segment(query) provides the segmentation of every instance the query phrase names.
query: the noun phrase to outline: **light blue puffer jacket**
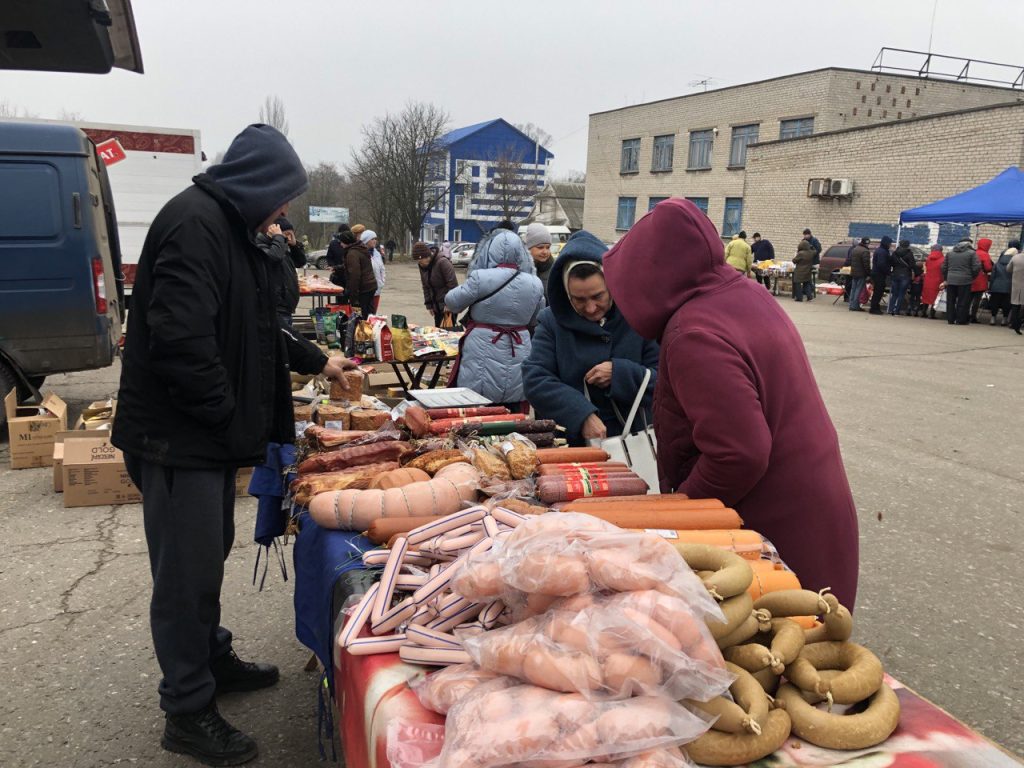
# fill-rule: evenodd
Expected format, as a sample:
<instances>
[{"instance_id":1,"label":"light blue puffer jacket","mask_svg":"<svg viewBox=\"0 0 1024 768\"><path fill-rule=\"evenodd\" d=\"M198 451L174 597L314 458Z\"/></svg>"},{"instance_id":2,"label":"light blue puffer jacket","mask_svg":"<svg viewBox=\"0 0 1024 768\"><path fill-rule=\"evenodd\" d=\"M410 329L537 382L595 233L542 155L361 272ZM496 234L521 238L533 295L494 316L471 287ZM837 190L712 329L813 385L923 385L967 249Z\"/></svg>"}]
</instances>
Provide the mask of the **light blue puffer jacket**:
<instances>
[{"instance_id":1,"label":"light blue puffer jacket","mask_svg":"<svg viewBox=\"0 0 1024 768\"><path fill-rule=\"evenodd\" d=\"M477 247L465 282L446 294L445 305L455 313L461 313L471 306L473 322L504 327L524 327L530 325L544 305L543 284L535 274L533 261L518 235L502 229L489 234ZM469 388L496 403L514 403L524 400L521 366L532 350L528 331L502 332L487 328L477 328L467 333L463 343L457 385ZM511 278L511 282L490 298L479 301Z\"/></svg>"}]
</instances>

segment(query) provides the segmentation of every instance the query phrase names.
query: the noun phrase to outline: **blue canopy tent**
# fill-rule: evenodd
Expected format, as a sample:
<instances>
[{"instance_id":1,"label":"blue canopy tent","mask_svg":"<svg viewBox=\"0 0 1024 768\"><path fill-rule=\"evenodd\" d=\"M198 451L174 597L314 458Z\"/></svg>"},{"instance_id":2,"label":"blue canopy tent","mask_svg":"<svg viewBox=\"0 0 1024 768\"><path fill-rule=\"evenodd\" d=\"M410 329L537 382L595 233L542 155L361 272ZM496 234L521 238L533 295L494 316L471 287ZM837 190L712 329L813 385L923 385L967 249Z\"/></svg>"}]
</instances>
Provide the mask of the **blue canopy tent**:
<instances>
[{"instance_id":1,"label":"blue canopy tent","mask_svg":"<svg viewBox=\"0 0 1024 768\"><path fill-rule=\"evenodd\" d=\"M991 180L972 189L926 205L903 211L899 223L918 222L977 224L986 223L1007 226L1024 223L1024 171L1016 167L1010 167Z\"/></svg>"}]
</instances>

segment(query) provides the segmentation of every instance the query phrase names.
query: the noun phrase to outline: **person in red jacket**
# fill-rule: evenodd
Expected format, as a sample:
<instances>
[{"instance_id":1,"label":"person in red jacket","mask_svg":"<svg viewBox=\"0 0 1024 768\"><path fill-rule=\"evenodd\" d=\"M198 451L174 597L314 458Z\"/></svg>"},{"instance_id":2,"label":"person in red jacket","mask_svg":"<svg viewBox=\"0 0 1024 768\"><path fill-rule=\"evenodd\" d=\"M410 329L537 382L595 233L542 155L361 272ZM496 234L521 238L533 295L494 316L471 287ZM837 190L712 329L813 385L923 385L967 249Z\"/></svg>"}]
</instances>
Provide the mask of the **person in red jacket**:
<instances>
[{"instance_id":1,"label":"person in red jacket","mask_svg":"<svg viewBox=\"0 0 1024 768\"><path fill-rule=\"evenodd\" d=\"M992 244L991 240L987 238L979 238L976 251L982 266L982 270L975 279L971 286L970 323L978 323L977 316L983 295L988 289L989 276L993 269L993 263L989 252Z\"/></svg>"},{"instance_id":2,"label":"person in red jacket","mask_svg":"<svg viewBox=\"0 0 1024 768\"><path fill-rule=\"evenodd\" d=\"M921 298L922 316L926 316L932 319L936 317L934 306L940 292L943 281L942 266L945 257L941 245L934 243L926 260L924 268L924 284Z\"/></svg>"},{"instance_id":3,"label":"person in red jacket","mask_svg":"<svg viewBox=\"0 0 1024 768\"><path fill-rule=\"evenodd\" d=\"M799 333L775 298L725 264L722 241L713 224L691 201L674 198L661 203L639 221L604 257L605 275L617 308L640 336L660 342L659 377L653 400L661 491L681 493L693 498L716 498L737 510L747 526L769 538L806 588L818 591L829 586L843 604L852 609L856 595L859 563L857 514L841 457L837 435L820 394Z\"/></svg>"}]
</instances>

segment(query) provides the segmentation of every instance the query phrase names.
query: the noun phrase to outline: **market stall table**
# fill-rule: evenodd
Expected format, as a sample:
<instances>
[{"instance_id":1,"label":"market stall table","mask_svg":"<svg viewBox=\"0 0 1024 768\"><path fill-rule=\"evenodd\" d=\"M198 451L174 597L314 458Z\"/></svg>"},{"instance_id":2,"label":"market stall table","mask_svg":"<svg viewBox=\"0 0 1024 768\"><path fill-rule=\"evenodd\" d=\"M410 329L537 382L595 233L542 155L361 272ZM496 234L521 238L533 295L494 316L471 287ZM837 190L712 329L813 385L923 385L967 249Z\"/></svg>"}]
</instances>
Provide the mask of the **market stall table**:
<instances>
[{"instance_id":1,"label":"market stall table","mask_svg":"<svg viewBox=\"0 0 1024 768\"><path fill-rule=\"evenodd\" d=\"M1019 768L1021 763L994 744L912 690L887 676L886 680L898 695L902 710L899 727L885 743L866 750L839 752L816 747L796 738L789 739L781 750L755 765L788 768L852 765L854 757L871 755L859 764L892 768ZM387 734L391 724L421 724L420 735L439 735L443 717L423 708L406 682L426 670L402 662L396 654L353 656L346 651L339 651L335 669L335 687L339 712L338 726L347 768L384 768L391 765L387 758Z\"/></svg>"},{"instance_id":2,"label":"market stall table","mask_svg":"<svg viewBox=\"0 0 1024 768\"><path fill-rule=\"evenodd\" d=\"M447 370L448 364L454 362L458 356L439 353L438 355L411 359L403 361L385 361L392 368L405 395L408 396L412 390L417 390L423 388L423 380L429 368L433 365L433 370L427 381L426 389L436 389L441 382L442 374Z\"/></svg>"}]
</instances>

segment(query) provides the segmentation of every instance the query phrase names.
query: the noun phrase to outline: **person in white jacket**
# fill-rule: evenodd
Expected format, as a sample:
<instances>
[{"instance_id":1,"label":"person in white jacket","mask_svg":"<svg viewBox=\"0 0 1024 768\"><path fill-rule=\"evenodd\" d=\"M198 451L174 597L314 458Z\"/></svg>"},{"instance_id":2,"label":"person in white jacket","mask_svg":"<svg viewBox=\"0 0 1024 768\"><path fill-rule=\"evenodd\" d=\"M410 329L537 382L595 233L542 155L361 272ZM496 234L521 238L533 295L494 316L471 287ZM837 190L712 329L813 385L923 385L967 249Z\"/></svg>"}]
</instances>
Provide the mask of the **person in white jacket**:
<instances>
[{"instance_id":1,"label":"person in white jacket","mask_svg":"<svg viewBox=\"0 0 1024 768\"><path fill-rule=\"evenodd\" d=\"M386 282L386 272L384 258L380 250L377 234L372 230L367 229L360 236L361 242L366 246L370 253L372 269L377 283L377 288L374 295L373 306L375 314L379 308L381 294Z\"/></svg>"}]
</instances>

